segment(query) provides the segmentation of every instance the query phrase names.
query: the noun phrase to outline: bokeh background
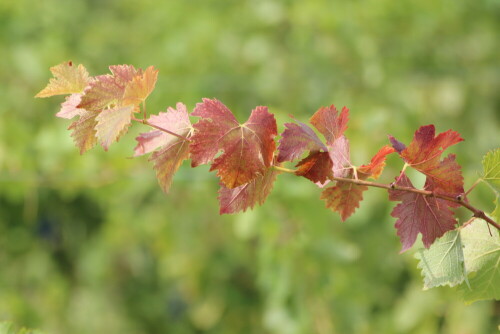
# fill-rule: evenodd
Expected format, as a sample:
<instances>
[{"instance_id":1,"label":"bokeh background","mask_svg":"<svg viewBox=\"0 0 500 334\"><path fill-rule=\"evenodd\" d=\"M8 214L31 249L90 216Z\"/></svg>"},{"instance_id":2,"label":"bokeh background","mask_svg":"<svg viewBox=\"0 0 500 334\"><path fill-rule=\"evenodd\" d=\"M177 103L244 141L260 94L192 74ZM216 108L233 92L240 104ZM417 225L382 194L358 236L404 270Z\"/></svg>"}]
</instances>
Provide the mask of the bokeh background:
<instances>
[{"instance_id":1,"label":"bokeh background","mask_svg":"<svg viewBox=\"0 0 500 334\"><path fill-rule=\"evenodd\" d=\"M137 125L106 154L99 146L80 157L66 129L70 122L53 117L64 98L33 99L50 77L49 67L67 60L86 65L92 75L106 73L108 65L125 63L144 68L152 64L160 70L158 85L148 101L148 111L157 113L181 100L191 108L204 97L221 99L243 122L255 105L267 105L277 116L280 132L290 113L304 122L321 106L333 104L352 109L348 132L354 164L366 163L391 134L407 144L419 126L434 123L439 133L453 127L467 140L452 149L462 166L467 186L475 182L483 154L500 143L500 3L496 0L359 0L355 1L201 0L86 0L1 0L0 5L0 249L0 320L12 320L18 325L40 328L49 334L124 333L288 333L443 333L478 334L495 332L500 322L500 305L490 301L464 305L456 291L448 287L424 291L414 254L419 245L402 255L386 193L372 188L356 214L344 223L319 200L320 190L307 180L281 174L265 205L245 214L218 216L217 180L206 166L192 169L185 163L175 178L170 195L162 194L147 158L131 159L135 135L146 128ZM492 210L492 196L481 184L470 198L484 210ZM403 164L392 156L381 180L389 183Z\"/></svg>"}]
</instances>

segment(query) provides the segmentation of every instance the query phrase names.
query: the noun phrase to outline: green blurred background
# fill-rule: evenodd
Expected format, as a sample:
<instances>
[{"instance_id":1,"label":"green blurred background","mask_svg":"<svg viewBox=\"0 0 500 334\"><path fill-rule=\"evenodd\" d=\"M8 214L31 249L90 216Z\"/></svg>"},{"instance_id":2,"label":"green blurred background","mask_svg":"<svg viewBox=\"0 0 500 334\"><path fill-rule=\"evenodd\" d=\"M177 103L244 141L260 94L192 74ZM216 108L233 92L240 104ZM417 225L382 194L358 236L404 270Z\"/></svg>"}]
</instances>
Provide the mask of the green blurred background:
<instances>
[{"instance_id":1,"label":"green blurred background","mask_svg":"<svg viewBox=\"0 0 500 334\"><path fill-rule=\"evenodd\" d=\"M308 1L116 0L1 0L0 5L0 103L0 320L11 320L19 325L40 328L49 334L120 333L273 333L288 334L311 333L494 333L500 321L500 304L482 301L466 307L455 290L446 287L422 292L422 281L413 256L419 245L402 255L386 193L375 188L367 192L360 209L345 224L319 200L320 190L307 180L281 174L265 205L245 214L218 216L217 180L206 166L191 170L186 162L175 178L170 195L162 194L147 158L131 159L135 135L146 128L136 127L107 153L98 147L80 157L66 129L70 122L54 118L62 98L33 99L50 78L49 67L67 60L86 65L92 75L106 73L108 65L125 63L144 68L152 64L161 71L157 85L148 102L148 111L156 113L181 100L191 108L204 97L221 99L243 122L255 105L267 105L277 117L280 133L290 113L304 122L321 106L333 104L352 109L348 132L354 164L366 163L391 134L408 144L418 126L434 123L439 133L453 127L467 140L452 149L462 164L467 187L475 181L484 154L500 143L500 2L496 0L407 0ZM479 186L470 199L486 210L492 210L492 197L484 186ZM389 183L403 165L393 156L381 180Z\"/></svg>"}]
</instances>

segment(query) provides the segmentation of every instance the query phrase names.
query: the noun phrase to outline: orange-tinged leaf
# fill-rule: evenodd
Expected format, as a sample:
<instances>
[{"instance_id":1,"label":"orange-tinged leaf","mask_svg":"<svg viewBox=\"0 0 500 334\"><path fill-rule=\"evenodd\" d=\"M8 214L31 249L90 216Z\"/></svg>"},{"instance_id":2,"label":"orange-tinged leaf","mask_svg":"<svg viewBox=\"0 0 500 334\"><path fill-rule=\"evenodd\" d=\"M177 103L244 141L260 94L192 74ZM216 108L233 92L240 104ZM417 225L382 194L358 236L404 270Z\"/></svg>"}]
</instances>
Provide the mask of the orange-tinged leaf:
<instances>
[{"instance_id":1,"label":"orange-tinged leaf","mask_svg":"<svg viewBox=\"0 0 500 334\"><path fill-rule=\"evenodd\" d=\"M49 84L34 97L48 97L56 95L60 95L77 93L81 93L90 82L90 78L88 73L84 66L82 65L75 66L71 61L69 61L50 68L54 78L50 79Z\"/></svg>"},{"instance_id":2,"label":"orange-tinged leaf","mask_svg":"<svg viewBox=\"0 0 500 334\"><path fill-rule=\"evenodd\" d=\"M96 129L96 135L100 142L103 148L107 151L112 143L118 140L121 135L126 132L131 122L131 117L134 110L135 106L131 105L126 105L128 106L119 107L112 109L107 109L100 112L96 118L97 122Z\"/></svg>"},{"instance_id":3,"label":"orange-tinged leaf","mask_svg":"<svg viewBox=\"0 0 500 334\"><path fill-rule=\"evenodd\" d=\"M263 175L261 175L255 178L250 182L231 189L227 188L221 183L218 197L220 205L220 214L225 214L234 213L242 211L245 212L248 208L252 209L257 204L262 205L271 191L277 176L279 172L272 168L268 168Z\"/></svg>"},{"instance_id":4,"label":"orange-tinged leaf","mask_svg":"<svg viewBox=\"0 0 500 334\"><path fill-rule=\"evenodd\" d=\"M82 114L81 114L79 119L71 124L68 130L73 130L71 134L76 145L80 150L80 154L82 154L93 147L94 147L97 142L96 132L95 127L97 123L96 118L99 113L91 111L86 111Z\"/></svg>"},{"instance_id":5,"label":"orange-tinged leaf","mask_svg":"<svg viewBox=\"0 0 500 334\"><path fill-rule=\"evenodd\" d=\"M392 153L396 151L393 147L386 145L379 150L371 160L369 164L360 166L358 169L358 177L362 179L366 179L370 177L374 179L378 178L382 172L385 165L387 155Z\"/></svg>"},{"instance_id":6,"label":"orange-tinged leaf","mask_svg":"<svg viewBox=\"0 0 500 334\"><path fill-rule=\"evenodd\" d=\"M131 65L115 65L110 67L112 75L109 74L97 76L90 84L88 89L83 96L78 108L82 108L87 110L100 111L109 107L113 107L123 105L123 96L128 83L137 75L142 75L142 71L138 71Z\"/></svg>"},{"instance_id":7,"label":"orange-tinged leaf","mask_svg":"<svg viewBox=\"0 0 500 334\"><path fill-rule=\"evenodd\" d=\"M326 188L321 195L321 199L326 200L326 207L336 212L340 215L342 221L344 221L353 214L358 207L360 202L363 198L362 193L368 189L368 186L357 185L352 183L339 181L335 186Z\"/></svg>"},{"instance_id":8,"label":"orange-tinged leaf","mask_svg":"<svg viewBox=\"0 0 500 334\"><path fill-rule=\"evenodd\" d=\"M323 184L333 175L332 170L333 164L328 152L313 152L308 156L297 164L298 169L295 173L296 175L305 177L315 183Z\"/></svg>"},{"instance_id":9,"label":"orange-tinged leaf","mask_svg":"<svg viewBox=\"0 0 500 334\"><path fill-rule=\"evenodd\" d=\"M123 100L124 100L123 104L135 104L137 105L143 102L150 94L153 90L155 86L157 79L159 70L155 70L153 66L150 66L141 74L135 76L127 85L124 92Z\"/></svg>"},{"instance_id":10,"label":"orange-tinged leaf","mask_svg":"<svg viewBox=\"0 0 500 334\"><path fill-rule=\"evenodd\" d=\"M461 175L460 166L455 162L454 156L449 156L441 162L441 156L444 150L450 146L462 141L464 141L457 132L450 130L435 136L435 129L433 125L427 125L419 128L415 133L414 138L410 144L401 151L400 155L408 165L417 170L432 178L438 191L446 194L455 195L463 193L463 178ZM399 142L392 137L391 142Z\"/></svg>"},{"instance_id":11,"label":"orange-tinged leaf","mask_svg":"<svg viewBox=\"0 0 500 334\"><path fill-rule=\"evenodd\" d=\"M340 114L339 113L334 105L332 105L328 107L322 107L311 117L310 122L318 131L324 135L328 145L332 145L335 140L342 136L346 129L349 117L349 109L344 106Z\"/></svg>"},{"instance_id":12,"label":"orange-tinged leaf","mask_svg":"<svg viewBox=\"0 0 500 334\"><path fill-rule=\"evenodd\" d=\"M198 104L191 115L202 117L194 126L195 132L191 139L190 150L193 167L213 161L210 170L217 170L217 175L226 187L232 189L249 182L256 177L263 174L271 164L275 148L274 138L277 133L277 126L274 116L267 111L267 107L257 107L253 110L249 119L245 124L239 124L231 112L218 100L204 99L202 103ZM216 159L215 156L219 151L223 151Z\"/></svg>"},{"instance_id":13,"label":"orange-tinged leaf","mask_svg":"<svg viewBox=\"0 0 500 334\"><path fill-rule=\"evenodd\" d=\"M411 248L416 240L418 233L422 233L422 240L426 248L429 248L432 243L447 232L454 229L457 223L450 208L450 202L434 197L405 191L395 190L389 190L389 199L392 201L402 201L392 211L391 216L397 218L396 225L397 233L401 240L403 252ZM397 185L400 186L413 188L412 183L404 173L398 178ZM431 191L435 189L435 184L431 178L427 178L425 188Z\"/></svg>"},{"instance_id":14,"label":"orange-tinged leaf","mask_svg":"<svg viewBox=\"0 0 500 334\"><path fill-rule=\"evenodd\" d=\"M439 162L441 155L446 148L463 140L457 132L450 130L447 131L435 136L435 129L433 125L427 125L419 128L416 132L413 141L400 153L406 162L416 169L425 170L436 166Z\"/></svg>"}]
</instances>

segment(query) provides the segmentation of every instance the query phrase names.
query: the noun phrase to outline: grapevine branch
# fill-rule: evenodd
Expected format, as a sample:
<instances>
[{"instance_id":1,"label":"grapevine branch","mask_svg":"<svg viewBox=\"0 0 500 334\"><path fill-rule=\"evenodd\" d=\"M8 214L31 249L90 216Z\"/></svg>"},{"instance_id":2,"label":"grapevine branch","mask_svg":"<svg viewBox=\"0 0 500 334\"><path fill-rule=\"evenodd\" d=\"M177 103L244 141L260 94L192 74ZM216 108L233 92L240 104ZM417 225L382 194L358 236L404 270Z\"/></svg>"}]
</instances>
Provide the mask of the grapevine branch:
<instances>
[{"instance_id":1,"label":"grapevine branch","mask_svg":"<svg viewBox=\"0 0 500 334\"><path fill-rule=\"evenodd\" d=\"M338 177L332 177L329 178L333 181L339 181L353 184L366 186L380 188L388 190L395 190L409 192L418 194L430 197L434 197L458 204L472 212L474 217L485 220L488 223L493 226L500 231L500 224L499 224L490 218L481 210L471 205L460 198L456 198L425 190L421 189L412 188L399 186L393 183L389 184L385 184L362 180ZM294 174L298 171L278 166L273 166L273 168L279 171L292 174Z\"/></svg>"},{"instance_id":2,"label":"grapevine branch","mask_svg":"<svg viewBox=\"0 0 500 334\"><path fill-rule=\"evenodd\" d=\"M481 218L500 231L500 225L466 200L468 195L478 182L465 192L461 169L454 154L442 157L445 149L464 140L457 131L450 130L437 134L433 124L421 126L408 146L389 135L390 145L385 145L374 155L369 163L356 167L350 162L350 145L345 133L348 126L349 109L345 107L339 110L333 105L319 108L309 120L310 126L292 117L293 123L284 123L285 130L279 134L275 117L264 105L256 107L246 122L240 123L229 109L217 99L203 99L190 113L184 103L179 103L163 112L148 117L145 101L155 87L158 71L151 66L144 70L128 65L111 66L111 75L91 77L82 65L75 66L71 61L50 68L55 77L35 97L46 97L69 94L56 116L68 119L79 117L69 127L76 145L82 154L99 142L105 150L127 132L131 121L141 123L157 130L138 134L134 157L149 153L161 188L168 193L174 175L184 160L190 159L192 168L207 163L220 179L219 200L221 214L237 213L263 204L271 189L279 171L304 177L317 184L332 180L334 185L323 188L320 197L329 209L338 213L343 221L355 212L363 198L363 193L369 186L389 190L389 200L399 202L390 215L397 218L395 226L405 251L411 247L420 233L426 249L445 233L456 228L456 220L451 208L461 206L472 212L474 218ZM387 184L371 182L366 179L377 179L382 173L387 156L396 152L405 164L395 183ZM496 179L500 150L491 153L483 164L485 173L482 179L489 184ZM405 173L406 167L411 167L426 176L426 187L417 190ZM281 163L294 161L305 156L296 166L296 170L281 167ZM142 111L136 119L131 111ZM111 104L121 106L113 109L107 108ZM189 116L199 118L193 124ZM415 193L423 197L423 201L417 200Z\"/></svg>"}]
</instances>

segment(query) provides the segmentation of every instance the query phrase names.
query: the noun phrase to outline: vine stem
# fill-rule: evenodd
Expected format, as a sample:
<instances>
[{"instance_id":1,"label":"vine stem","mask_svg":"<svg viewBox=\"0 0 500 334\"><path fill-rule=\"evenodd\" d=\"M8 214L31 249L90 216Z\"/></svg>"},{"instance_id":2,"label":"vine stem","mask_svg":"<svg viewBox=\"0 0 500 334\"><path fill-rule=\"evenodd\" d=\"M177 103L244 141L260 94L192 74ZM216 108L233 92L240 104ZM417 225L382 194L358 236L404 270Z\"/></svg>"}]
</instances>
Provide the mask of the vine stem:
<instances>
[{"instance_id":1,"label":"vine stem","mask_svg":"<svg viewBox=\"0 0 500 334\"><path fill-rule=\"evenodd\" d=\"M490 218L481 210L464 201L461 197L453 197L444 195L421 189L406 187L399 186L394 184L385 184L362 180L338 177L331 177L330 179L334 181L338 181L371 187L381 188L388 190L395 190L409 192L418 194L429 197L433 197L442 199L451 202L458 204L467 209L473 213L473 217L479 218L485 220L489 224L493 226L498 230L500 230L500 224L499 224ZM276 170L287 173L295 174L296 171L291 169L285 168L278 166L273 166Z\"/></svg>"},{"instance_id":2,"label":"vine stem","mask_svg":"<svg viewBox=\"0 0 500 334\"><path fill-rule=\"evenodd\" d=\"M173 132L169 130L156 125L151 123L146 119L138 119L134 117L130 118L134 121L147 125L156 129L174 136L186 141L190 142L192 140L191 139Z\"/></svg>"}]
</instances>

